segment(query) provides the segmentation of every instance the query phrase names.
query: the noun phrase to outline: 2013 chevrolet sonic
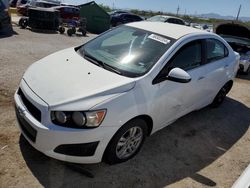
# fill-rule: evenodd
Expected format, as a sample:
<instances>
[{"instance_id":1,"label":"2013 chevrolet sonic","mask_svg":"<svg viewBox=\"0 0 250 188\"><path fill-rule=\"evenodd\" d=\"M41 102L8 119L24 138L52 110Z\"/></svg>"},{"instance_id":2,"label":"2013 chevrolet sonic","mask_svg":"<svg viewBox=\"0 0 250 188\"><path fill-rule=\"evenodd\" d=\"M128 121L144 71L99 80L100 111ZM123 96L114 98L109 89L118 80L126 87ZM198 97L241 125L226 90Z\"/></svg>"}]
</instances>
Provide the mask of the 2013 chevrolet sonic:
<instances>
[{"instance_id":1,"label":"2013 chevrolet sonic","mask_svg":"<svg viewBox=\"0 0 250 188\"><path fill-rule=\"evenodd\" d=\"M233 85L233 80L238 69L239 57L223 39L217 35L192 28L173 24L152 22L138 22L128 24L115 28L76 48L71 48L54 53L38 61L30 66L25 73L21 81L20 86L15 94L16 115L21 132L33 147L51 157L65 161L79 163L96 163L103 160L111 164L127 161L138 153L146 137L168 125L183 115L211 104L216 107L221 103Z\"/></svg>"}]
</instances>

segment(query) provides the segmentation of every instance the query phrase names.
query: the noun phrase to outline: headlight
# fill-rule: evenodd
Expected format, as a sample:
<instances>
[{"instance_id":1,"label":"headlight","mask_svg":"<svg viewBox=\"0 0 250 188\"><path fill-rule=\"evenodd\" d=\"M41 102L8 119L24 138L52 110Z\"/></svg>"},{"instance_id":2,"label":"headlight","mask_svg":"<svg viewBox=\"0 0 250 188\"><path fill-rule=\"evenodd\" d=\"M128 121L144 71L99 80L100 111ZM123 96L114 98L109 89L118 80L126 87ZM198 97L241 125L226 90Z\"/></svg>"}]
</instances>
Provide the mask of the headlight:
<instances>
[{"instance_id":1,"label":"headlight","mask_svg":"<svg viewBox=\"0 0 250 188\"><path fill-rule=\"evenodd\" d=\"M74 112L72 115L72 119L75 124L80 127L84 126L86 122L85 114L82 112Z\"/></svg>"},{"instance_id":2,"label":"headlight","mask_svg":"<svg viewBox=\"0 0 250 188\"><path fill-rule=\"evenodd\" d=\"M67 120L67 116L65 112L58 111L54 113L55 119L61 124L67 123L66 122Z\"/></svg>"},{"instance_id":3,"label":"headlight","mask_svg":"<svg viewBox=\"0 0 250 188\"><path fill-rule=\"evenodd\" d=\"M68 112L62 111L52 111L51 114L51 119L53 123L66 127L73 128L94 128L99 126L102 122L106 114L106 110L97 110L95 111L90 111L82 112L78 111L72 112L66 111Z\"/></svg>"}]
</instances>

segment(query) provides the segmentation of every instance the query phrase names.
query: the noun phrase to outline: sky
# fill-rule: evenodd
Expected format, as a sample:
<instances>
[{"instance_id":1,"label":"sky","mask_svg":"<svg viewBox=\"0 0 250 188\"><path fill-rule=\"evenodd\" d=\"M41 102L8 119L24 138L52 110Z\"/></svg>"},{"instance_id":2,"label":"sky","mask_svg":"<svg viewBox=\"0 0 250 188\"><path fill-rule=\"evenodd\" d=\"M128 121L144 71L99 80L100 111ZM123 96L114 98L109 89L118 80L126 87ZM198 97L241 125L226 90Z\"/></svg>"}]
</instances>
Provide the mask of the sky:
<instances>
[{"instance_id":1,"label":"sky","mask_svg":"<svg viewBox=\"0 0 250 188\"><path fill-rule=\"evenodd\" d=\"M209 13L215 13L219 14L223 16L236 16L239 8L240 4L242 5L240 16L250 17L250 0L96 0L96 3L101 3L108 6L117 8L126 9L134 9L149 10L176 13L178 5L180 9L180 15L185 13L190 15ZM64 2L79 4L88 2L90 0L61 0Z\"/></svg>"}]
</instances>

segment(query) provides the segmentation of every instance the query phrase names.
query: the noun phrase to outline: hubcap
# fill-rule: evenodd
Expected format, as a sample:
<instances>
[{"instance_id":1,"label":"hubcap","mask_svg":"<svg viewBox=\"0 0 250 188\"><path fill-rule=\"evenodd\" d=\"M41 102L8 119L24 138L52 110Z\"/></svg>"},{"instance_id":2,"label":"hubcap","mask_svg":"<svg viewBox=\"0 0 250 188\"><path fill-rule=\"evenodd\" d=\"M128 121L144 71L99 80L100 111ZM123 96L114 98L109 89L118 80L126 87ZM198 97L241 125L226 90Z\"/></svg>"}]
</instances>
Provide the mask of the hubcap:
<instances>
[{"instance_id":1,"label":"hubcap","mask_svg":"<svg viewBox=\"0 0 250 188\"><path fill-rule=\"evenodd\" d=\"M122 159L127 158L134 154L136 152L140 145L142 141L143 137L143 132L141 128L137 126L136 126L127 130L122 136L118 142L116 148L116 154L119 159Z\"/></svg>"}]
</instances>

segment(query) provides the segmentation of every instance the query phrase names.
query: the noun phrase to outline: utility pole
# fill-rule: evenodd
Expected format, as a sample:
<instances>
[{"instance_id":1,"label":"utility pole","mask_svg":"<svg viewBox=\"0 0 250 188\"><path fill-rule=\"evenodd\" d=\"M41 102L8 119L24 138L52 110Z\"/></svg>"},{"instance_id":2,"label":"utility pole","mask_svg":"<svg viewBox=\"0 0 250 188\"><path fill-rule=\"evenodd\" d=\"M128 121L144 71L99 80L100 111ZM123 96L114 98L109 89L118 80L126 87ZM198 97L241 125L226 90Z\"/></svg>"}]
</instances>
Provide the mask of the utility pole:
<instances>
[{"instance_id":1,"label":"utility pole","mask_svg":"<svg viewBox=\"0 0 250 188\"><path fill-rule=\"evenodd\" d=\"M237 14L236 21L238 21L241 10L241 4L240 6Z\"/></svg>"},{"instance_id":2,"label":"utility pole","mask_svg":"<svg viewBox=\"0 0 250 188\"><path fill-rule=\"evenodd\" d=\"M178 16L180 8L178 4L177 11L177 16Z\"/></svg>"}]
</instances>

